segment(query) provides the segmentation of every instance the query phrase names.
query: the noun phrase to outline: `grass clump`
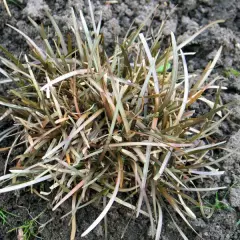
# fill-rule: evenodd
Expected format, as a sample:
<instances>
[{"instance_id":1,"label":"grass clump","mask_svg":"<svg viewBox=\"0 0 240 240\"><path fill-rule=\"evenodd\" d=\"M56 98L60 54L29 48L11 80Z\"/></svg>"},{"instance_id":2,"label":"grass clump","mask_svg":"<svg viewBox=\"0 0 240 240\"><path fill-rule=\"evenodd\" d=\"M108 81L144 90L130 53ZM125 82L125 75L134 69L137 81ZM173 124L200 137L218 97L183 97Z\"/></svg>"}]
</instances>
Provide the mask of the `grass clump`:
<instances>
[{"instance_id":1,"label":"grass clump","mask_svg":"<svg viewBox=\"0 0 240 240\"><path fill-rule=\"evenodd\" d=\"M208 78L221 53L221 46L213 61L208 64L200 77L194 82L188 72L185 56L193 53L184 53L183 48L203 31L219 21L214 22L204 27L188 39L177 45L175 37L172 32L170 46L163 51L161 48L163 24L155 36L146 37L141 32L145 24L134 30L130 30L122 43L117 42L113 56L107 56L104 45L104 37L100 32L101 21L96 25L90 5L93 32L89 30L82 12L80 11L81 30L74 10L72 10L72 34L66 40L51 15L47 13L56 32L56 39L49 39L43 25L39 26L31 19L32 24L38 29L43 41L44 49L37 46L35 42L15 27L9 25L26 39L31 49L31 54L24 56L24 61L19 60L1 46L1 50L7 57L0 57L7 70L1 69L1 73L5 76L1 83L13 83L17 86L9 90L7 98L1 97L2 115L1 120L8 117L14 120L13 126L1 133L1 140L12 136L16 137L9 149L5 171L13 149L21 145L25 146L25 152L11 160L10 172L0 177L2 187L0 193L21 189L42 182L50 182L50 191L55 193L53 204L53 212L68 199L72 198L72 210L67 214L72 214L72 240L76 232L76 221L75 214L78 209L102 198L108 198L102 213L81 236L85 236L95 228L105 216L115 201L136 212L136 215L142 214L150 218L152 236L159 240L163 221L162 209L174 209L191 228L187 218L196 218L190 206L202 206L200 195L201 191L213 191L221 188L202 188L198 186L199 181L209 176L217 176L224 173L218 170L218 163L229 156L215 160L208 154L212 149L221 147L224 142L216 143L211 136L217 127L227 116L222 114L225 107L219 102L221 86L216 83L218 78L209 81ZM191 105L197 101L202 101L210 106L209 112L203 115L197 115ZM211 101L203 96L208 89L216 89L215 101ZM127 199L118 197L119 192L121 196L134 197L138 200L136 205L132 205ZM198 200L191 198L188 192L197 192ZM40 191L39 195L46 196L49 192ZM144 201L146 208L142 208ZM181 236L185 236L180 229Z\"/></svg>"}]
</instances>

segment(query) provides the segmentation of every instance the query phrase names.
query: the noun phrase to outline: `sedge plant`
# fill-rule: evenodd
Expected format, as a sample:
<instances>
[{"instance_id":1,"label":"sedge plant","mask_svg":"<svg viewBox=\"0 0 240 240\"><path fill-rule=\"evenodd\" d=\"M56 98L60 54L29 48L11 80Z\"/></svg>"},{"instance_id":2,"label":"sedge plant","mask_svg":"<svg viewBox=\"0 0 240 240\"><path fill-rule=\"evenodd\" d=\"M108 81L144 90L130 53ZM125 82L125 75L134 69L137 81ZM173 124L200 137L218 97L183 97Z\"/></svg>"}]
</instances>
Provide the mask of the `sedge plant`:
<instances>
[{"instance_id":1,"label":"sedge plant","mask_svg":"<svg viewBox=\"0 0 240 240\"><path fill-rule=\"evenodd\" d=\"M0 134L0 139L14 138L12 146L8 146L9 150L5 165L5 174L0 177L1 188L0 194L48 182L49 191L39 191L40 195L45 196L54 193L53 212L68 200L72 199L72 207L66 215L71 215L72 228L71 239L75 239L76 227L76 211L100 199L105 199L104 209L99 216L81 235L86 236L104 219L114 202L118 203L135 212L137 217L140 213L150 219L152 236L159 240L163 222L163 208L168 209L174 210L191 229L189 219L196 219L195 213L191 210L193 206L203 207L201 199L201 192L217 190L225 187L201 188L202 179L223 174L217 164L228 157L230 153L219 159L214 159L210 153L214 148L220 148L226 142L216 142L212 136L221 122L229 115L226 106L221 105L220 92L223 88L219 83L219 77L209 80L210 75L221 54L222 47L220 47L213 61L208 64L199 78L188 73L186 56L194 53L184 53L183 48L204 31L221 20L209 24L178 45L172 32L169 46L163 50L161 44L164 37L162 33L164 22L154 36L145 36L143 30L147 20L137 29L130 29L122 42L116 40L115 49L112 55L107 54L104 43L104 37L101 33L101 16L99 22L95 23L92 7L90 2L92 26L88 26L81 10L77 14L72 8L72 33L65 38L51 14L47 13L56 34L56 39L49 39L43 25L39 25L30 18L30 22L35 26L42 38L44 47L40 47L29 37L13 26L9 26L25 38L31 49L30 54L24 54L21 60L2 47L1 62L6 66L1 71L5 78L1 80L1 84L12 83L14 87L9 90L7 97L1 97L0 102L2 114L1 119L12 119L14 124ZM209 111L202 115L196 113L193 104L200 101L209 106ZM12 158L12 150L20 146L25 146L24 152ZM210 89L215 92L213 99L207 99L203 94ZM131 197L137 200L135 205L128 199ZM192 192L196 193L196 199L192 198ZM186 238L183 232L177 226L182 236ZM11 166L8 172L7 165Z\"/></svg>"}]
</instances>

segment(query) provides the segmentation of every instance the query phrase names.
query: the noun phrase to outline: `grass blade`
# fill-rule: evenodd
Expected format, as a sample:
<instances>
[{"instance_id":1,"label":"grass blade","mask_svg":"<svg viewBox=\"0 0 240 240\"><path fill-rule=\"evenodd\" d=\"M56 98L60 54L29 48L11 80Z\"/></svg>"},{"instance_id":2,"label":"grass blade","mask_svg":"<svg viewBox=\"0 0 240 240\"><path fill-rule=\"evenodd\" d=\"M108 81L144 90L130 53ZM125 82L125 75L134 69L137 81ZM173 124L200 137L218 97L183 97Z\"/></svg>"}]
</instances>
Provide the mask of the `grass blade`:
<instances>
[{"instance_id":1,"label":"grass blade","mask_svg":"<svg viewBox=\"0 0 240 240\"><path fill-rule=\"evenodd\" d=\"M46 59L46 56L42 49L39 48L32 39L25 34L21 31L14 27L8 24L5 24L14 30L16 31L23 36L32 47L38 52L42 59Z\"/></svg>"},{"instance_id":2,"label":"grass blade","mask_svg":"<svg viewBox=\"0 0 240 240\"><path fill-rule=\"evenodd\" d=\"M117 195L120 183L121 174L120 167L120 161L118 158L119 166L118 171L118 175L115 188L111 197L108 203L102 212L99 216L81 235L81 237L83 237L90 233L101 221L105 216L111 207L114 202ZM119 156L118 157L119 159Z\"/></svg>"}]
</instances>

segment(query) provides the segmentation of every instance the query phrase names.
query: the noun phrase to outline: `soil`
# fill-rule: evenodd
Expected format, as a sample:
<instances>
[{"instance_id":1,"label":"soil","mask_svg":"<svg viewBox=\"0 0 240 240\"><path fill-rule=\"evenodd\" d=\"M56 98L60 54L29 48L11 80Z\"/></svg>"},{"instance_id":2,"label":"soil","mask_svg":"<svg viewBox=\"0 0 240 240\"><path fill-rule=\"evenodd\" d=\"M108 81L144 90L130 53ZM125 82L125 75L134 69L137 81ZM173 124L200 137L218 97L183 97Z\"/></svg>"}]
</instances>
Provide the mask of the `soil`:
<instances>
[{"instance_id":1,"label":"soil","mask_svg":"<svg viewBox=\"0 0 240 240\"><path fill-rule=\"evenodd\" d=\"M118 36L122 39L135 18L135 26L139 26L154 7L159 3L159 8L154 17L152 27L160 26L162 20L169 16L163 33L168 36L172 30L176 35L178 42L193 34L201 26L205 25L211 21L223 18L227 21L209 29L185 48L185 51L196 52L195 56L188 59L189 72L200 72L213 57L218 47L223 46L223 52L214 74L222 74L226 76L223 80L223 84L229 88L221 95L224 103L234 100L240 101L240 77L228 72L232 68L240 71L240 0L177 0L167 1L137 0L127 1L120 0L115 4L107 5L105 0L101 1L94 0L93 4L97 20L100 11L103 11L103 26L102 31L105 36L106 48L111 50L113 39ZM0 10L0 44L7 48L17 56L28 50L27 45L20 35L4 24L8 23L18 28L38 42L39 37L27 18L29 16L39 23L50 24L44 13L44 8L49 9L63 30L68 33L71 25L71 7L82 9L89 22L89 14L88 1L78 0L23 0L21 6L9 5L13 16L9 18L1 3ZM200 236L195 234L184 225L180 224L183 230L189 239L221 240L230 239L240 239L240 211L240 155L234 154L220 166L227 172L223 177L202 183L203 185L220 186L224 185L229 188L218 193L219 199L223 201L227 209L217 210L210 219L204 219L199 215L198 219L191 223ZM17 216L8 216L8 223L0 226L0 239L17 239L16 231L6 233L11 229L23 225L25 221L35 217L42 213L37 220L42 225L52 219L41 231L38 236L45 240L62 240L69 239L70 231L68 224L68 218L62 220L61 216L70 209L70 203L65 204L58 212L52 212L50 203L27 191L22 191L0 195L0 207ZM109 239L123 239L130 240L151 239L148 235L150 225L148 219L141 216L137 219L133 218L132 213L116 204L108 214L108 223ZM229 139L227 148L235 149L239 147L240 137L239 123L240 119L240 106L236 103L232 108L233 114L223 124L219 130L219 139ZM80 239L81 234L96 218L101 211L100 202L95 205L78 211L77 216L77 235L76 239ZM166 216L161 240L177 240L181 238L175 227ZM104 239L104 231L102 223L84 239ZM0 175L2 175L6 157L6 153L0 153ZM216 192L205 194L205 200L214 203ZM10 123L1 123L0 131L5 129ZM7 88L1 85L0 94L4 94ZM7 146L6 141L2 146ZM123 238L120 237L125 232Z\"/></svg>"}]
</instances>

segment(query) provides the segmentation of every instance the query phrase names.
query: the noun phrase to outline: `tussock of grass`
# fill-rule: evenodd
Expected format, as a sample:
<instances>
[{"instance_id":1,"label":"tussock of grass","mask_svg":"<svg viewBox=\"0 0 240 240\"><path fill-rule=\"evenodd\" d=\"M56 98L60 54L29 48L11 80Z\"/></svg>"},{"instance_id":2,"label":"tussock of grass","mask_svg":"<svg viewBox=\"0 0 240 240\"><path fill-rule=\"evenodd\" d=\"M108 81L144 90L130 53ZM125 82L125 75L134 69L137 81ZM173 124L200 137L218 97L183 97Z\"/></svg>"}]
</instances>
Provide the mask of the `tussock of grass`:
<instances>
[{"instance_id":1,"label":"tussock of grass","mask_svg":"<svg viewBox=\"0 0 240 240\"><path fill-rule=\"evenodd\" d=\"M9 151L6 164L10 161L13 166L7 174L0 177L1 184L6 184L0 190L3 193L23 188L47 181L52 184L48 192L34 192L47 200L49 193L54 191L53 210L57 209L68 199L72 198L72 232L71 239L74 239L76 228L75 214L77 210L101 198L109 198L101 214L81 236L87 235L104 218L114 202L121 204L136 212L136 215L142 214L150 218L152 234L156 239L160 238L163 218L162 208L173 208L191 228L187 218L196 218L190 207L194 205L201 207L200 192L221 189L216 187L207 189L198 187L198 181L210 176L221 175L215 161L208 154L212 149L221 147L224 142L216 143L211 137L217 127L226 117L223 113L224 108L219 101L221 87L216 80L208 81L209 76L221 53L221 46L212 63L208 64L201 77L192 84L191 77L188 73L186 60L183 48L204 30L221 21L210 23L184 42L178 45L172 32L171 37L171 44L165 51L161 51L162 33L162 26L155 37L147 38L141 31L145 24L135 31L130 31L122 43L117 43L113 56L106 55L104 44L104 37L100 32L101 22L95 24L93 11L91 12L93 32L89 30L81 10L79 14L82 26L80 31L75 13L72 9L73 26L72 30L73 36L66 39L51 15L47 13L56 32L56 37L51 44L43 27L30 20L39 31L45 46L44 50L37 46L32 39L14 27L10 26L26 39L31 49L31 54L24 56L24 62L20 61L5 49L0 47L7 57L0 57L7 70L0 69L5 78L1 83L14 82L18 87L9 90L8 98L1 97L0 103L3 114L1 120L8 117L14 119L14 125L0 135L1 140L14 135L15 139ZM212 109L206 114L196 116L191 106L195 101L203 101ZM136 207L126 200L118 198L118 192L123 192L129 197L138 196ZM216 88L215 103L203 97L205 91L210 88ZM25 146L24 153L11 159L11 150L21 145ZM197 192L198 200L193 199L187 194L192 191ZM184 233L177 227L183 237ZM144 201L146 208L142 208Z\"/></svg>"}]
</instances>

